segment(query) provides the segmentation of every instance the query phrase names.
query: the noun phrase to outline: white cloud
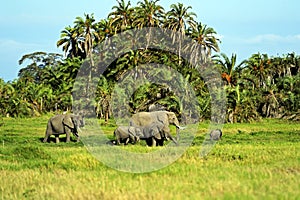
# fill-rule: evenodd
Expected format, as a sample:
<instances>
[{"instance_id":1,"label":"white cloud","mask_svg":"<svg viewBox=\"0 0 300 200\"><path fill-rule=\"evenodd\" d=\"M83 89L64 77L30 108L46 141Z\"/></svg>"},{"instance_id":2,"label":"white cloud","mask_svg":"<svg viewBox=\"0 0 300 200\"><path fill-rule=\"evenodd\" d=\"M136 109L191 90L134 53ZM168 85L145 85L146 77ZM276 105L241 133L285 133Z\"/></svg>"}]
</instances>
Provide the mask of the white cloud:
<instances>
[{"instance_id":1,"label":"white cloud","mask_svg":"<svg viewBox=\"0 0 300 200\"><path fill-rule=\"evenodd\" d=\"M245 43L250 44L268 43L287 43L300 42L300 34L296 35L290 35L284 36L273 34L264 34L262 35L258 35L254 37L246 39L245 38Z\"/></svg>"},{"instance_id":2,"label":"white cloud","mask_svg":"<svg viewBox=\"0 0 300 200\"><path fill-rule=\"evenodd\" d=\"M230 56L232 53L236 53L238 57L239 62L250 57L252 54L260 52L261 53L265 53L271 56L278 56L284 55L288 53L295 52L296 54L300 54L300 34L291 35L287 35L283 36L278 34L261 34L263 35L258 35L251 37L244 37L228 35L225 35L220 46L221 46L221 52L225 53Z\"/></svg>"}]
</instances>

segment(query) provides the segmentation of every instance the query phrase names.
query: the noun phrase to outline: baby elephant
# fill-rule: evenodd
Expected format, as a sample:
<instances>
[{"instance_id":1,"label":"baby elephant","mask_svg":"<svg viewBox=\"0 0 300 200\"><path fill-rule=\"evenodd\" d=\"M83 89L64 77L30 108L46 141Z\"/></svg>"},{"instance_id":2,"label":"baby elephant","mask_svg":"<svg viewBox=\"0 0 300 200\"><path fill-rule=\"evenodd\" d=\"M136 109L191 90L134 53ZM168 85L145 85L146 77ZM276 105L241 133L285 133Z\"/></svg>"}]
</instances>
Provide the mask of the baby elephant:
<instances>
[{"instance_id":1,"label":"baby elephant","mask_svg":"<svg viewBox=\"0 0 300 200\"><path fill-rule=\"evenodd\" d=\"M214 129L216 130L212 130L210 133L210 140L216 140L214 141L219 140L220 140L222 136L222 131L219 129Z\"/></svg>"},{"instance_id":2,"label":"baby elephant","mask_svg":"<svg viewBox=\"0 0 300 200\"><path fill-rule=\"evenodd\" d=\"M139 142L141 136L143 136L141 129L137 127L131 126L120 126L114 130L114 135L116 139L117 145L120 145L122 141L126 146L129 142L134 143Z\"/></svg>"},{"instance_id":3,"label":"baby elephant","mask_svg":"<svg viewBox=\"0 0 300 200\"><path fill-rule=\"evenodd\" d=\"M142 139L146 140L147 145L150 146L162 146L164 145L164 141L167 140L171 139L176 145L178 144L177 142L170 133L168 126L166 130L166 128L164 124L160 122L154 122L147 126L143 127L143 136L139 138Z\"/></svg>"}]
</instances>

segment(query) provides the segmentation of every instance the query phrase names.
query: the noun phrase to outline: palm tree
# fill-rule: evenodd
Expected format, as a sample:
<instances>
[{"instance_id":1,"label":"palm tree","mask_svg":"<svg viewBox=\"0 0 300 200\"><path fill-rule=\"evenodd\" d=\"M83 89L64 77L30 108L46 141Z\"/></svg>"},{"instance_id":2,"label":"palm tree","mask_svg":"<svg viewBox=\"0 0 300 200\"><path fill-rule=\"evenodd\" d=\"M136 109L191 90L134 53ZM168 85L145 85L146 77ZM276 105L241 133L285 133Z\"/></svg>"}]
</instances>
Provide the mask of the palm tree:
<instances>
[{"instance_id":1,"label":"palm tree","mask_svg":"<svg viewBox=\"0 0 300 200\"><path fill-rule=\"evenodd\" d=\"M112 22L111 20L112 27L116 28L115 29L115 33L121 32L131 28L133 17L133 8L129 7L131 6L131 4L129 0L126 4L125 0L118 0L118 6L113 6L112 8L114 11L109 14L108 17L111 18Z\"/></svg>"},{"instance_id":2,"label":"palm tree","mask_svg":"<svg viewBox=\"0 0 300 200\"><path fill-rule=\"evenodd\" d=\"M164 8L156 3L160 1L158 0L145 0L142 2L143 1L138 2L138 7L136 7L136 10L134 18L133 26L136 27L140 28L147 27L158 27L162 24L162 20L164 13Z\"/></svg>"},{"instance_id":3,"label":"palm tree","mask_svg":"<svg viewBox=\"0 0 300 200\"><path fill-rule=\"evenodd\" d=\"M130 50L132 51L128 52L121 57L116 61L115 69L110 70L106 76L109 77L113 77L111 78L117 81L121 78L122 78L125 73L129 70L135 69L135 73L134 76L136 80L140 75L141 75L138 70L138 65L142 63L143 61L143 50L138 50L134 51Z\"/></svg>"},{"instance_id":4,"label":"palm tree","mask_svg":"<svg viewBox=\"0 0 300 200\"><path fill-rule=\"evenodd\" d=\"M232 86L237 84L237 81L238 75L236 72L244 63L244 61L237 65L236 66L236 61L237 57L236 54L232 54L230 59L226 54L222 53L219 55L217 55L213 57L213 58L215 62L220 68L222 74L222 78L225 80L227 85Z\"/></svg>"},{"instance_id":5,"label":"palm tree","mask_svg":"<svg viewBox=\"0 0 300 200\"><path fill-rule=\"evenodd\" d=\"M95 19L93 14L91 14L91 17L89 14L85 14L85 19L84 19L80 17L76 17L75 23L75 27L78 31L79 29L79 34L80 40L83 46L82 47L82 48L84 51L87 58L89 58L92 66L93 67L94 65L92 57L93 48L95 44L95 42L98 42L100 38L98 32L98 27L96 22L95 24Z\"/></svg>"},{"instance_id":6,"label":"palm tree","mask_svg":"<svg viewBox=\"0 0 300 200\"><path fill-rule=\"evenodd\" d=\"M82 48L83 45L79 38L79 30L70 26L67 26L61 33L60 39L57 42L57 47L63 46L62 47L62 49L67 57L72 58L79 57L83 60L86 56L84 51Z\"/></svg>"},{"instance_id":7,"label":"palm tree","mask_svg":"<svg viewBox=\"0 0 300 200\"><path fill-rule=\"evenodd\" d=\"M194 17L196 17L196 14L192 12L188 12L189 9L193 9L192 8L191 6L185 7L184 6L182 3L177 3L179 4L173 4L170 6L171 10L166 13L166 20L164 24L164 27L168 28L173 31L177 31L184 35L186 30L189 28L187 27L194 27L195 25Z\"/></svg>"},{"instance_id":8,"label":"palm tree","mask_svg":"<svg viewBox=\"0 0 300 200\"><path fill-rule=\"evenodd\" d=\"M89 61L89 64L87 68L86 74L85 74L87 79L86 82L86 94L88 98L90 95L90 89L92 78L92 72L94 69L94 64L93 51L94 47L96 44L96 42L100 40L100 38L98 29L98 25L99 24L95 23L95 19L93 13L91 16L87 14L85 14L85 19L81 18L82 17L77 17L75 21L75 27L81 32L79 32L81 40L83 44L83 48L86 55Z\"/></svg>"},{"instance_id":9,"label":"palm tree","mask_svg":"<svg viewBox=\"0 0 300 200\"><path fill-rule=\"evenodd\" d=\"M188 35L196 42L193 48L193 46L190 48L197 54L202 53L206 54L203 56L209 56L210 58L212 51L219 52L219 44L217 44L221 41L216 37L216 32L213 28L209 27L208 27L200 22L197 22L195 26L193 27L189 27L189 29L187 31ZM200 47L201 49L198 48Z\"/></svg>"},{"instance_id":10,"label":"palm tree","mask_svg":"<svg viewBox=\"0 0 300 200\"><path fill-rule=\"evenodd\" d=\"M295 56L297 55L294 53L290 53L282 59L284 64L284 72L285 72L284 74L288 76L296 75L300 72L300 68L299 64L300 66L299 56Z\"/></svg>"},{"instance_id":11,"label":"palm tree","mask_svg":"<svg viewBox=\"0 0 300 200\"><path fill-rule=\"evenodd\" d=\"M186 32L186 31L189 27L193 27L195 26L195 22L194 17L196 17L196 14L192 12L188 12L192 7L190 6L186 7L181 3L177 3L179 4L173 4L170 6L171 10L166 13L166 18L164 23L164 27L169 29L173 31L174 33L172 36L173 40L173 44L174 43L179 41L178 53L179 59L179 66L181 63L181 49L182 41L181 41ZM175 33L179 32L179 34Z\"/></svg>"},{"instance_id":12,"label":"palm tree","mask_svg":"<svg viewBox=\"0 0 300 200\"><path fill-rule=\"evenodd\" d=\"M255 79L257 80L253 80L256 82L256 87L258 88L263 87L261 88L266 88L267 84L267 81L271 82L272 76L271 60L269 59L267 54L263 54L257 53L258 54L254 54L245 62L246 66L245 66L247 70L245 72L247 73Z\"/></svg>"},{"instance_id":13,"label":"palm tree","mask_svg":"<svg viewBox=\"0 0 300 200\"><path fill-rule=\"evenodd\" d=\"M103 19L98 22L98 31L99 39L99 43L108 38L114 34L114 32L111 19L109 18L107 19Z\"/></svg>"},{"instance_id":14,"label":"palm tree","mask_svg":"<svg viewBox=\"0 0 300 200\"><path fill-rule=\"evenodd\" d=\"M97 86L96 95L96 113L100 118L103 116L105 120L105 123L107 123L109 118L111 114L111 94L114 87L113 82L107 79L103 76L100 76L100 78Z\"/></svg>"},{"instance_id":15,"label":"palm tree","mask_svg":"<svg viewBox=\"0 0 300 200\"><path fill-rule=\"evenodd\" d=\"M164 8L156 3L160 1L158 0L145 0L142 2L143 1L138 2L138 6L136 7L136 11L134 16L133 27L141 28L146 27L160 27L163 21L164 13ZM146 36L147 38L147 45L145 49L148 49L149 43L152 36L152 30L148 28L148 32Z\"/></svg>"}]
</instances>

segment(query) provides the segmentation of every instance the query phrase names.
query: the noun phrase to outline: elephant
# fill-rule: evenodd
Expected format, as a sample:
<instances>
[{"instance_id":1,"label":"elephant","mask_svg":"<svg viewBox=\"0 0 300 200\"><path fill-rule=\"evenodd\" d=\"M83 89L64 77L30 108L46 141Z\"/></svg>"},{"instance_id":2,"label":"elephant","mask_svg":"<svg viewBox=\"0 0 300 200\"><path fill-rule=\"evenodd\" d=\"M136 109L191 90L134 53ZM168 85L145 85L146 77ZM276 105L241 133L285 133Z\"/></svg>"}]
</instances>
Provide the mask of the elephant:
<instances>
[{"instance_id":1,"label":"elephant","mask_svg":"<svg viewBox=\"0 0 300 200\"><path fill-rule=\"evenodd\" d=\"M79 137L78 132L80 129L80 127L84 127L85 123L84 121L84 117L82 115L68 114L57 114L49 119L48 122L44 140L42 141L46 143L48 139L51 135L55 135L56 141L56 143L59 143L59 135L64 134L66 134L66 142L70 142L70 132L74 133L73 134L77 139L77 141L79 141Z\"/></svg>"},{"instance_id":2,"label":"elephant","mask_svg":"<svg viewBox=\"0 0 300 200\"><path fill-rule=\"evenodd\" d=\"M144 127L143 128L143 136L139 139L146 140L147 146L163 146L164 140L168 140L170 138L176 145L177 143L177 141L173 138L171 134L167 133L164 132L164 124L160 122L155 122L151 124Z\"/></svg>"},{"instance_id":3,"label":"elephant","mask_svg":"<svg viewBox=\"0 0 300 200\"><path fill-rule=\"evenodd\" d=\"M122 141L123 141L126 146L129 142L130 141L133 143L139 142L141 136L143 136L141 129L137 127L129 126L118 126L114 131L114 135L116 139L117 145L120 145Z\"/></svg>"},{"instance_id":4,"label":"elephant","mask_svg":"<svg viewBox=\"0 0 300 200\"><path fill-rule=\"evenodd\" d=\"M222 136L222 131L219 129L214 129L216 130L212 130L210 133L210 138L211 142L213 140L217 141L215 140L220 140Z\"/></svg>"},{"instance_id":5,"label":"elephant","mask_svg":"<svg viewBox=\"0 0 300 200\"><path fill-rule=\"evenodd\" d=\"M140 112L132 115L132 116L129 123L131 127L132 126L146 128L152 124L162 123L161 131L159 132L163 133L163 137L167 140L170 138L176 145L178 143L177 142L171 135L169 125L175 125L176 127L177 139L178 141L179 135L179 129L182 129L179 124L179 122L174 112L162 111L156 111L152 112Z\"/></svg>"}]
</instances>

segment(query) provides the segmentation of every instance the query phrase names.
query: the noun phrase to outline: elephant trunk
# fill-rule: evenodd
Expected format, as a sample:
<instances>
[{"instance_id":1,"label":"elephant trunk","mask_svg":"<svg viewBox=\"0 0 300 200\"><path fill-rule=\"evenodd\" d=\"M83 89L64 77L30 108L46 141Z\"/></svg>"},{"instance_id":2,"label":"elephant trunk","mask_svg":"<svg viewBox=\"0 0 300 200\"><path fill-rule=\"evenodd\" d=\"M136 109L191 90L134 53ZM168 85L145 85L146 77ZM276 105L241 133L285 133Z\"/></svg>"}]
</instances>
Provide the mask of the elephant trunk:
<instances>
[{"instance_id":1,"label":"elephant trunk","mask_svg":"<svg viewBox=\"0 0 300 200\"><path fill-rule=\"evenodd\" d=\"M176 125L176 136L177 142L180 138L180 130L183 130L187 127L182 127L178 125Z\"/></svg>"},{"instance_id":2,"label":"elephant trunk","mask_svg":"<svg viewBox=\"0 0 300 200\"><path fill-rule=\"evenodd\" d=\"M179 141L180 137L180 127L176 127L176 140Z\"/></svg>"},{"instance_id":3,"label":"elephant trunk","mask_svg":"<svg viewBox=\"0 0 300 200\"><path fill-rule=\"evenodd\" d=\"M81 129L79 127L75 127L73 131L73 133L78 139L79 135L78 132L81 132Z\"/></svg>"}]
</instances>

